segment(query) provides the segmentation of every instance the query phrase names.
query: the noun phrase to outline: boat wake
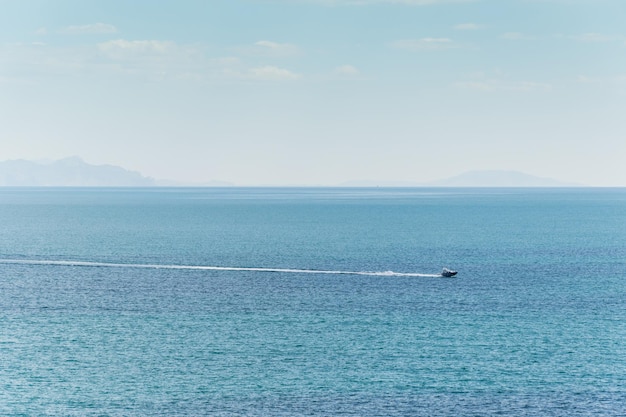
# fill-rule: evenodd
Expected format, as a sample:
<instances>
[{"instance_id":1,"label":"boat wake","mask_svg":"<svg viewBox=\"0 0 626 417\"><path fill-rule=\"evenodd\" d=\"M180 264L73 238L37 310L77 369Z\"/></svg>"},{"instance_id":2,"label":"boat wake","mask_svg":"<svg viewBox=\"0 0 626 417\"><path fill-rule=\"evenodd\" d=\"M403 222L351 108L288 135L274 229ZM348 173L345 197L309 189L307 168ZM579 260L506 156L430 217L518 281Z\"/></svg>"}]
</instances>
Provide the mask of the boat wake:
<instances>
[{"instance_id":1,"label":"boat wake","mask_svg":"<svg viewBox=\"0 0 626 417\"><path fill-rule=\"evenodd\" d=\"M31 260L9 259L0 259L0 264L44 265L50 266L106 268L124 268L147 269L158 269L181 270L228 271L267 272L282 273L315 274L336 275L351 275L374 276L403 277L441 277L441 274L406 273L390 271L352 271L330 270L297 269L283 268L253 267L235 267L213 266L178 265L156 264L134 264L80 261L60 260Z\"/></svg>"}]
</instances>

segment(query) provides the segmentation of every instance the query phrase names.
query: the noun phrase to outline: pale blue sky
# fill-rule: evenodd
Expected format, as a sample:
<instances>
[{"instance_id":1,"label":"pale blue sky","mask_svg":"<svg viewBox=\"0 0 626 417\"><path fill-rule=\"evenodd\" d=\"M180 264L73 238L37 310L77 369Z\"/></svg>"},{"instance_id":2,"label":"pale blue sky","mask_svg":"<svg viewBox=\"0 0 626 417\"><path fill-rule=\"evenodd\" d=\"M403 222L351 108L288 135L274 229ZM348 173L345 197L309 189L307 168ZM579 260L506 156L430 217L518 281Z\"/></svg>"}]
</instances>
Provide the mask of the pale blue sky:
<instances>
[{"instance_id":1,"label":"pale blue sky","mask_svg":"<svg viewBox=\"0 0 626 417\"><path fill-rule=\"evenodd\" d=\"M623 0L219 0L193 1L113 0L0 0L0 159L55 159L78 154L90 163L120 165L153 177L183 181L223 180L242 185L331 185L351 180L428 181L478 169L507 169L589 185L626 186L626 4Z\"/></svg>"}]
</instances>

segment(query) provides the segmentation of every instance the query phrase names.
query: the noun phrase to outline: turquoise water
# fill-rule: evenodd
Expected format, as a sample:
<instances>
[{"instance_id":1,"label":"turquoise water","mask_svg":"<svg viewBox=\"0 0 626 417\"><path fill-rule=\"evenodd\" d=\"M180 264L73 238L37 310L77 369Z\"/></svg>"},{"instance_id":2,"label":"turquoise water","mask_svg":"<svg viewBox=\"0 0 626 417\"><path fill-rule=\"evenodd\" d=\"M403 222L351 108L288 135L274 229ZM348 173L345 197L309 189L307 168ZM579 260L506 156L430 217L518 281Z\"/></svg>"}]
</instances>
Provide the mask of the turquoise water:
<instances>
[{"instance_id":1,"label":"turquoise water","mask_svg":"<svg viewBox=\"0 0 626 417\"><path fill-rule=\"evenodd\" d=\"M613 416L626 415L626 189L36 189L0 188L0 415L187 416L301 416L308 415L383 416L492 415ZM432 278L444 265L461 271L456 279Z\"/></svg>"}]
</instances>

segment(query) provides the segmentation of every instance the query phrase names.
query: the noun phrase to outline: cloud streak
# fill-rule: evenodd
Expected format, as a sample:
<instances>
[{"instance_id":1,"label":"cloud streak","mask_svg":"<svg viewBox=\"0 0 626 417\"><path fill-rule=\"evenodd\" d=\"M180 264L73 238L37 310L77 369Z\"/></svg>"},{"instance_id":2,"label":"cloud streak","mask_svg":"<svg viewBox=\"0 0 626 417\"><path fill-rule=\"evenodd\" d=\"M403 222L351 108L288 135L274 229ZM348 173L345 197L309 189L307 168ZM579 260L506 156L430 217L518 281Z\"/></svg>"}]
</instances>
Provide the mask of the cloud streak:
<instances>
[{"instance_id":1,"label":"cloud streak","mask_svg":"<svg viewBox=\"0 0 626 417\"><path fill-rule=\"evenodd\" d=\"M253 54L258 55L271 56L276 57L280 57L293 56L299 54L299 48L293 44L285 43L280 43L266 40L263 40L255 42Z\"/></svg>"},{"instance_id":2,"label":"cloud streak","mask_svg":"<svg viewBox=\"0 0 626 417\"><path fill-rule=\"evenodd\" d=\"M537 38L534 36L529 35L519 32L506 32L500 36L502 39L515 41L528 40L534 40Z\"/></svg>"},{"instance_id":3,"label":"cloud streak","mask_svg":"<svg viewBox=\"0 0 626 417\"><path fill-rule=\"evenodd\" d=\"M335 73L344 76L356 76L360 74L360 71L355 67L351 65L343 65L336 68L335 69Z\"/></svg>"},{"instance_id":4,"label":"cloud streak","mask_svg":"<svg viewBox=\"0 0 626 417\"><path fill-rule=\"evenodd\" d=\"M120 39L99 43L97 48L111 58L118 59L149 55L165 55L173 52L179 49L175 43L170 41L144 40L138 40L132 41Z\"/></svg>"},{"instance_id":5,"label":"cloud streak","mask_svg":"<svg viewBox=\"0 0 626 417\"><path fill-rule=\"evenodd\" d=\"M480 0L284 0L284 2L293 3L306 3L330 6L358 6L378 4L386 4L412 6L425 6L441 4L458 3L465 3L478 1Z\"/></svg>"},{"instance_id":6,"label":"cloud streak","mask_svg":"<svg viewBox=\"0 0 626 417\"><path fill-rule=\"evenodd\" d=\"M582 42L591 43L617 42L626 40L626 37L622 35L611 35L599 33L585 33L579 35L569 36L570 39Z\"/></svg>"},{"instance_id":7,"label":"cloud streak","mask_svg":"<svg viewBox=\"0 0 626 417\"><path fill-rule=\"evenodd\" d=\"M399 40L391 43L391 46L396 49L399 49L411 51L423 51L444 50L457 47L455 43L449 38L436 38L426 37L428 38Z\"/></svg>"},{"instance_id":8,"label":"cloud streak","mask_svg":"<svg viewBox=\"0 0 626 417\"><path fill-rule=\"evenodd\" d=\"M472 23L465 23L461 24L458 24L454 26L454 30L467 31L478 30L483 28L483 26L478 24Z\"/></svg>"},{"instance_id":9,"label":"cloud streak","mask_svg":"<svg viewBox=\"0 0 626 417\"><path fill-rule=\"evenodd\" d=\"M118 32L118 29L114 25L102 23L93 23L95 24L78 25L68 26L60 30L59 33L69 35L101 34L113 34Z\"/></svg>"},{"instance_id":10,"label":"cloud streak","mask_svg":"<svg viewBox=\"0 0 626 417\"><path fill-rule=\"evenodd\" d=\"M484 80L461 82L455 84L456 87L463 89L487 92L547 92L552 90L553 86L550 84L531 81L522 81L518 82L506 81L494 79Z\"/></svg>"},{"instance_id":11,"label":"cloud streak","mask_svg":"<svg viewBox=\"0 0 626 417\"><path fill-rule=\"evenodd\" d=\"M4 45L0 45L0 75L3 83L12 82L19 80L41 80L51 77L63 76L82 77L121 77L128 76L153 81L179 80L189 82L208 82L227 79L270 81L291 81L302 79L304 75L279 66L251 61L244 56L234 56L218 57L210 56L208 46L200 44L181 44L168 40L141 40L116 39L90 45L70 46L62 47L40 43ZM256 47L272 50L282 50L292 48L291 44L282 44L266 41L259 41ZM33 61L39 64L33 66Z\"/></svg>"},{"instance_id":12,"label":"cloud streak","mask_svg":"<svg viewBox=\"0 0 626 417\"><path fill-rule=\"evenodd\" d=\"M273 66L263 66L249 69L247 74L247 78L258 80L269 81L290 81L300 79L302 76L286 69Z\"/></svg>"}]
</instances>

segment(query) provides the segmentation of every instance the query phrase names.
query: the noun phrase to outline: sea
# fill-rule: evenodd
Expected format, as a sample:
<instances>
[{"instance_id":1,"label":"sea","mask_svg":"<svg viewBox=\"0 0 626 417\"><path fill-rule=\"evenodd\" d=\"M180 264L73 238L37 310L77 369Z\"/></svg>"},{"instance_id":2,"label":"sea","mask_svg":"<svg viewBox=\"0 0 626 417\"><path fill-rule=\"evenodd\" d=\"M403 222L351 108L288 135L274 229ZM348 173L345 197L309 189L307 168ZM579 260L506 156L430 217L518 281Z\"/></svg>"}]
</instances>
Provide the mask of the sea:
<instances>
[{"instance_id":1,"label":"sea","mask_svg":"<svg viewBox=\"0 0 626 417\"><path fill-rule=\"evenodd\" d=\"M0 188L0 416L626 416L626 189L607 188ZM454 279L439 276L443 266L459 271Z\"/></svg>"}]
</instances>

